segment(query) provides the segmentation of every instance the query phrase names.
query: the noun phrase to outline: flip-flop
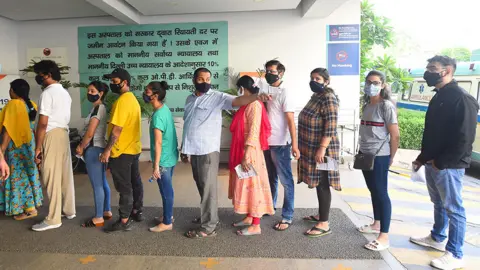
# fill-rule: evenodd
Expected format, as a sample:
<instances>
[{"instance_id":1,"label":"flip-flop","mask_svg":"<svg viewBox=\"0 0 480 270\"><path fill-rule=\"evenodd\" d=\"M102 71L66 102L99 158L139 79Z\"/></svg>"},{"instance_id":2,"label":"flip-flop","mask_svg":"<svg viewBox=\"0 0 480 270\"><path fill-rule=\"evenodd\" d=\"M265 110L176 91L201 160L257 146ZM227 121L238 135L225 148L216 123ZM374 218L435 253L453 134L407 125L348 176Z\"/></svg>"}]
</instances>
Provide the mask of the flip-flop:
<instances>
[{"instance_id":1,"label":"flip-flop","mask_svg":"<svg viewBox=\"0 0 480 270\"><path fill-rule=\"evenodd\" d=\"M288 222L283 220L282 221L277 223L274 227L273 226L274 230L279 231L286 231L292 224L292 222ZM289 225L284 229L280 229L281 224L282 225Z\"/></svg>"},{"instance_id":2,"label":"flip-flop","mask_svg":"<svg viewBox=\"0 0 480 270\"><path fill-rule=\"evenodd\" d=\"M152 232L159 233L163 232L170 231L173 229L173 225L172 228L163 230L161 230L156 226L154 227L149 228L149 231Z\"/></svg>"},{"instance_id":3,"label":"flip-flop","mask_svg":"<svg viewBox=\"0 0 480 270\"><path fill-rule=\"evenodd\" d=\"M158 225L162 223L163 223L163 217L154 217L154 222ZM175 219L173 217L172 215L171 222L174 223Z\"/></svg>"},{"instance_id":4,"label":"flip-flop","mask_svg":"<svg viewBox=\"0 0 480 270\"><path fill-rule=\"evenodd\" d=\"M311 216L307 216L303 218L304 221L313 222L317 223L317 222L321 221L314 216L312 214Z\"/></svg>"},{"instance_id":5,"label":"flip-flop","mask_svg":"<svg viewBox=\"0 0 480 270\"><path fill-rule=\"evenodd\" d=\"M388 249L390 247L389 244L385 245L382 244L376 240L374 240L364 246L367 249L373 251L382 251Z\"/></svg>"},{"instance_id":6,"label":"flip-flop","mask_svg":"<svg viewBox=\"0 0 480 270\"><path fill-rule=\"evenodd\" d=\"M18 221L19 221L35 217L39 214L38 213L37 211L33 212L29 212L23 213L19 215L14 216L13 218Z\"/></svg>"},{"instance_id":7,"label":"flip-flop","mask_svg":"<svg viewBox=\"0 0 480 270\"><path fill-rule=\"evenodd\" d=\"M249 233L248 228L248 227L241 230L237 231L237 235L240 236L252 236L259 235L262 233L260 232L250 232Z\"/></svg>"},{"instance_id":8,"label":"flip-flop","mask_svg":"<svg viewBox=\"0 0 480 270\"><path fill-rule=\"evenodd\" d=\"M239 227L250 226L253 224L251 223L245 223L243 220L235 223L232 223L233 228L234 227Z\"/></svg>"},{"instance_id":9,"label":"flip-flop","mask_svg":"<svg viewBox=\"0 0 480 270\"><path fill-rule=\"evenodd\" d=\"M304 235L311 238L316 238L331 234L332 232L333 231L329 228L328 230L324 230L320 228L318 228L314 226L314 227L311 228L310 231L305 232ZM311 233L312 231L316 231L320 232L319 234Z\"/></svg>"},{"instance_id":10,"label":"flip-flop","mask_svg":"<svg viewBox=\"0 0 480 270\"><path fill-rule=\"evenodd\" d=\"M363 225L365 226L358 227L357 230L362 233L367 234L379 234L380 232L379 230L375 230L369 225Z\"/></svg>"},{"instance_id":11,"label":"flip-flop","mask_svg":"<svg viewBox=\"0 0 480 270\"><path fill-rule=\"evenodd\" d=\"M202 232L197 230L192 230L185 233L185 236L192 239L207 238L214 237L217 235L216 231L212 231L211 233Z\"/></svg>"},{"instance_id":12,"label":"flip-flop","mask_svg":"<svg viewBox=\"0 0 480 270\"><path fill-rule=\"evenodd\" d=\"M88 220L81 225L81 226L85 228L98 227L102 227L104 226L104 222L100 223L94 223L92 219L90 219Z\"/></svg>"}]
</instances>

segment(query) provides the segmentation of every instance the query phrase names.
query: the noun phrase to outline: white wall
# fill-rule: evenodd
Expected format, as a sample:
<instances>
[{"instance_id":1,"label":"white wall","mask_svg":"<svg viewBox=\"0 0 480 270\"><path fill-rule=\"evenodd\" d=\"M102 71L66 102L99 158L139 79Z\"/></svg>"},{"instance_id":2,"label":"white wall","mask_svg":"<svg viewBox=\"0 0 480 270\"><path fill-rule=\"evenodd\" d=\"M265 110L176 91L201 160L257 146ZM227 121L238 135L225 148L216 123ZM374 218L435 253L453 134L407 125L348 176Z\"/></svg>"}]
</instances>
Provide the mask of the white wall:
<instances>
[{"instance_id":1,"label":"white wall","mask_svg":"<svg viewBox=\"0 0 480 270\"><path fill-rule=\"evenodd\" d=\"M18 30L17 23L6 18L0 17L0 64L2 67L1 74L15 75L18 74L19 67L18 60L18 47L17 38L18 40L17 32Z\"/></svg>"},{"instance_id":2,"label":"white wall","mask_svg":"<svg viewBox=\"0 0 480 270\"><path fill-rule=\"evenodd\" d=\"M223 21L229 21L229 66L234 68L236 72L247 71L254 71L262 66L268 60L278 57L285 65L287 70L285 77L286 82L291 85L298 97L297 104L300 109L305 105L311 94L308 84L310 71L315 67L326 67L326 24L360 24L360 0L350 0L325 19L301 18L300 10L257 12L179 15L143 17L142 23L146 24L188 22ZM20 66L27 65L26 52L28 47L68 47L68 62L72 69L69 79L73 81L78 81L78 62L77 27L82 26L105 25L113 25L122 24L117 20L110 17L52 20L24 22L18 23L18 49ZM342 109L358 108L358 76L340 76L332 79L331 85L339 94ZM80 127L83 123L80 117L80 102L78 90L72 88L71 93L74 105L72 109L72 127ZM32 92L32 98L40 95L40 89ZM339 120L350 121L352 120L344 118Z\"/></svg>"}]
</instances>

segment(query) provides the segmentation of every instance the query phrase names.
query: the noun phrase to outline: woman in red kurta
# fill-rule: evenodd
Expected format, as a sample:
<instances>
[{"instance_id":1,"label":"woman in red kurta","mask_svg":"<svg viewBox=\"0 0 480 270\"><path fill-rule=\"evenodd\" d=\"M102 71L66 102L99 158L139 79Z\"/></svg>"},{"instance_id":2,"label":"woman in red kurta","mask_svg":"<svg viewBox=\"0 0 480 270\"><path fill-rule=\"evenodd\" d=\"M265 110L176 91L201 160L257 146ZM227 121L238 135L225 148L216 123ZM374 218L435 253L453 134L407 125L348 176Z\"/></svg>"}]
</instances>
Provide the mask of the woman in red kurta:
<instances>
[{"instance_id":1,"label":"woman in red kurta","mask_svg":"<svg viewBox=\"0 0 480 270\"><path fill-rule=\"evenodd\" d=\"M229 198L232 199L235 213L248 215L241 221L233 224L234 227L248 226L236 233L239 235L246 236L257 235L261 233L260 222L260 218L265 214L273 215L274 211L269 182L263 151L268 149L268 137L270 136L271 128L264 105L260 101L256 101L248 105L241 107L234 117L231 125L232 139L229 164L230 171L229 188ZM259 92L259 88L254 85L254 80L248 76L243 76L238 80L237 85L240 94L247 95L255 94ZM240 180L234 168L239 165L247 172L251 164L258 175Z\"/></svg>"}]
</instances>

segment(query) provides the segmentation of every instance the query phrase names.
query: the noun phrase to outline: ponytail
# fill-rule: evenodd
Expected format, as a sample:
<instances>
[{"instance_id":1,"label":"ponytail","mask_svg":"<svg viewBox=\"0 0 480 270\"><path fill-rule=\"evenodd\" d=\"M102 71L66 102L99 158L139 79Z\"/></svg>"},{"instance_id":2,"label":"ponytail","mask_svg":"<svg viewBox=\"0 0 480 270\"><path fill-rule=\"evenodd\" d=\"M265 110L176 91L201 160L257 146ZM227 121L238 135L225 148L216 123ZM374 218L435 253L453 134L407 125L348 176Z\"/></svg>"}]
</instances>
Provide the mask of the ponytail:
<instances>
[{"instance_id":1,"label":"ponytail","mask_svg":"<svg viewBox=\"0 0 480 270\"><path fill-rule=\"evenodd\" d=\"M28 98L24 99L26 103L29 110L28 115L29 113L29 119L30 121L34 121L36 117L37 113L37 111L34 107L32 102L31 102L30 98L26 97Z\"/></svg>"}]
</instances>

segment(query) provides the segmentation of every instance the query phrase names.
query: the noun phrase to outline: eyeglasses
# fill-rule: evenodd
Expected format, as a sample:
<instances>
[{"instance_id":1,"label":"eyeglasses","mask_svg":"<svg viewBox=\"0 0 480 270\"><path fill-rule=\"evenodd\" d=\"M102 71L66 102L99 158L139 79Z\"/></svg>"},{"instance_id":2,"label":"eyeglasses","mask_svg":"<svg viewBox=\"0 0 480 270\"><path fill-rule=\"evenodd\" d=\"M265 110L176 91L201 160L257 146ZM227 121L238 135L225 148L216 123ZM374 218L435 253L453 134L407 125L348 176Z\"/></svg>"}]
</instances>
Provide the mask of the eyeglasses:
<instances>
[{"instance_id":1,"label":"eyeglasses","mask_svg":"<svg viewBox=\"0 0 480 270\"><path fill-rule=\"evenodd\" d=\"M382 82L380 81L372 81L374 82L370 81L365 81L365 85L371 85L378 86L382 84Z\"/></svg>"}]
</instances>

